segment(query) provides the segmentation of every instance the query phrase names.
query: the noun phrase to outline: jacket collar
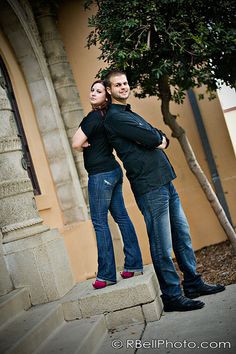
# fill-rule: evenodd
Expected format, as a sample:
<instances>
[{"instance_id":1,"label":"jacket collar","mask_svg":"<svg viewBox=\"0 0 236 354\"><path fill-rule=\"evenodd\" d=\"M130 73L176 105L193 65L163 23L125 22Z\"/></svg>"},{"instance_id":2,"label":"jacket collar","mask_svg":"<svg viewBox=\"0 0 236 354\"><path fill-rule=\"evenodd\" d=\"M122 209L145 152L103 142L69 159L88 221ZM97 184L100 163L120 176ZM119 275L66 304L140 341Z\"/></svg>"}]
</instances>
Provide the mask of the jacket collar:
<instances>
[{"instance_id":1,"label":"jacket collar","mask_svg":"<svg viewBox=\"0 0 236 354\"><path fill-rule=\"evenodd\" d=\"M131 105L129 104L125 105L119 104L110 104L110 108L114 108L121 111L130 111L131 109Z\"/></svg>"}]
</instances>

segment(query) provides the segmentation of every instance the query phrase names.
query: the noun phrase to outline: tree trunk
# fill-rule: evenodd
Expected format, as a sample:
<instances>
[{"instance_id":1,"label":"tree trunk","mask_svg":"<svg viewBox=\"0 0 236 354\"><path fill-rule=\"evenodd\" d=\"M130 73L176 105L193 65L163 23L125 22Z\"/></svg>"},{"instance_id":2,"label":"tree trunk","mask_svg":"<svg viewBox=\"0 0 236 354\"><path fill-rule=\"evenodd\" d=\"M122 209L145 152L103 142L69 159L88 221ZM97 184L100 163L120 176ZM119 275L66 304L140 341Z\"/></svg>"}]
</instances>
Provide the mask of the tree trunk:
<instances>
[{"instance_id":1,"label":"tree trunk","mask_svg":"<svg viewBox=\"0 0 236 354\"><path fill-rule=\"evenodd\" d=\"M172 136L178 139L188 164L191 170L196 177L212 207L216 215L228 238L232 245L234 254L236 255L236 236L235 232L226 215L212 187L203 171L200 166L198 162L183 128L177 123L175 116L171 114L169 110L169 106L171 95L170 88L167 76L163 76L159 81L159 88L161 96L161 108L163 116L164 122L169 126L172 131Z\"/></svg>"}]
</instances>

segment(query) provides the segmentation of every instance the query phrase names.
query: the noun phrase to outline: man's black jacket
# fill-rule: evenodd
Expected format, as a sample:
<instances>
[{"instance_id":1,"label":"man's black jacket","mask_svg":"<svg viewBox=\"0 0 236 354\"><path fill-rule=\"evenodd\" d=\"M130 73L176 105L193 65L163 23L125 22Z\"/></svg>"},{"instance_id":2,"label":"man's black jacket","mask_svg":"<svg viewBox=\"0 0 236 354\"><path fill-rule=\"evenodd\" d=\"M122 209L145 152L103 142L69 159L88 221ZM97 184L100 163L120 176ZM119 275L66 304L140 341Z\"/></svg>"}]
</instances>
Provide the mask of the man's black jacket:
<instances>
[{"instance_id":1,"label":"man's black jacket","mask_svg":"<svg viewBox=\"0 0 236 354\"><path fill-rule=\"evenodd\" d=\"M126 175L129 180L135 196L139 196L157 188L173 180L176 176L172 166L163 150L157 148L162 142L163 133L150 125L139 115L131 111L130 105L111 104L106 115L104 124L109 141L116 151L118 156L123 163L126 170Z\"/></svg>"}]
</instances>

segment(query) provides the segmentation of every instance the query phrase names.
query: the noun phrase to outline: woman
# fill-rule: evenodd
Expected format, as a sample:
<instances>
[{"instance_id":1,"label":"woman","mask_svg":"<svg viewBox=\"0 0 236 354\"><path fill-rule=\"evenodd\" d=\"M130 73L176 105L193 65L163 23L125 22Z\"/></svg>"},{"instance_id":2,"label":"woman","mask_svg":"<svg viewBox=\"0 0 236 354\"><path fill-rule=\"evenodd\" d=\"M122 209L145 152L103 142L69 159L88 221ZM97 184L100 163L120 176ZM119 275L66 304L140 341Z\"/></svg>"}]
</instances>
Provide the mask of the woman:
<instances>
[{"instance_id":1,"label":"woman","mask_svg":"<svg viewBox=\"0 0 236 354\"><path fill-rule=\"evenodd\" d=\"M124 278L129 278L133 276L135 272L143 272L142 258L136 234L132 223L125 208L122 192L122 188L123 176L122 171L112 152L112 148L107 139L103 122L108 102L108 96L103 80L97 80L92 84L89 96L92 110L83 120L73 139L72 147L76 149L83 147L84 164L89 176L88 185L89 200L91 216L96 235L98 251L98 271L96 280L93 284L94 289L99 289L116 283L116 270L114 252L111 235L108 223L108 210L110 212L115 221L118 225L122 235L124 246L125 261L124 270L120 275Z\"/></svg>"}]
</instances>

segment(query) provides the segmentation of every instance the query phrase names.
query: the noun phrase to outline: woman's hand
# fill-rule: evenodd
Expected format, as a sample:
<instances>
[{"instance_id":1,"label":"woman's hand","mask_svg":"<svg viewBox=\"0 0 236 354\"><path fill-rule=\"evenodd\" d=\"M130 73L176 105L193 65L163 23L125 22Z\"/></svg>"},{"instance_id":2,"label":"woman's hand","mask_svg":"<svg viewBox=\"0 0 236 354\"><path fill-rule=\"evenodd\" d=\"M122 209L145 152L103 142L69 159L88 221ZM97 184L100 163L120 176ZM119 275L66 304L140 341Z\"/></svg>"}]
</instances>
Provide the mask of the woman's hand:
<instances>
[{"instance_id":1,"label":"woman's hand","mask_svg":"<svg viewBox=\"0 0 236 354\"><path fill-rule=\"evenodd\" d=\"M81 147L83 148L87 148L87 147L91 146L91 143L90 145L88 141L85 141L82 145Z\"/></svg>"}]
</instances>

